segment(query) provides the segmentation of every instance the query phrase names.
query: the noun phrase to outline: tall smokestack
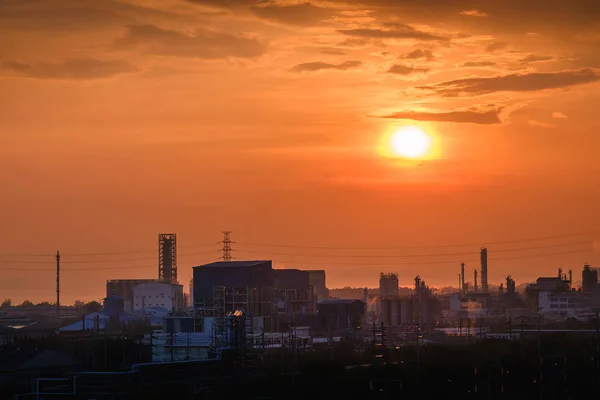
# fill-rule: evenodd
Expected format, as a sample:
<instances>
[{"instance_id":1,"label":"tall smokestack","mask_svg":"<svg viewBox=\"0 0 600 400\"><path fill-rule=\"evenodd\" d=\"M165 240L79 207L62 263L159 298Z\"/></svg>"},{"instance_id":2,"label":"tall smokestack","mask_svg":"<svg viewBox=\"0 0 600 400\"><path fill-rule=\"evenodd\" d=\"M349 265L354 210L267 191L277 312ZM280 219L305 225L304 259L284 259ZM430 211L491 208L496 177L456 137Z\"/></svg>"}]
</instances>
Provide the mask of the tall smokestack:
<instances>
[{"instance_id":1,"label":"tall smokestack","mask_svg":"<svg viewBox=\"0 0 600 400\"><path fill-rule=\"evenodd\" d=\"M488 292L488 278L487 257L487 248L482 248L481 251L481 283L482 291L484 292Z\"/></svg>"},{"instance_id":2,"label":"tall smokestack","mask_svg":"<svg viewBox=\"0 0 600 400\"><path fill-rule=\"evenodd\" d=\"M477 292L478 290L478 274L477 269L474 269L474 292Z\"/></svg>"},{"instance_id":3,"label":"tall smokestack","mask_svg":"<svg viewBox=\"0 0 600 400\"><path fill-rule=\"evenodd\" d=\"M461 263L461 283L460 292L463 293L465 292L465 263Z\"/></svg>"}]
</instances>

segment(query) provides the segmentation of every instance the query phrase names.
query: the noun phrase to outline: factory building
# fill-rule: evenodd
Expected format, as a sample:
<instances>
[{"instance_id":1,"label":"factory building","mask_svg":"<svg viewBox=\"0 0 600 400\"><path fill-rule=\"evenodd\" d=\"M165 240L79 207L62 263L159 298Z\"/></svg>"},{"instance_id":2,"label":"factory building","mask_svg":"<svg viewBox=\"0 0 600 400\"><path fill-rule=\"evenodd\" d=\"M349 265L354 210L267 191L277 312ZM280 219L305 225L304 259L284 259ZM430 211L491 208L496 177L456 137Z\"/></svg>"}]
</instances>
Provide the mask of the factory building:
<instances>
[{"instance_id":1,"label":"factory building","mask_svg":"<svg viewBox=\"0 0 600 400\"><path fill-rule=\"evenodd\" d=\"M273 296L276 306L277 312L280 314L295 315L300 314L305 315L316 311L313 307L312 295L309 274L308 272L295 269L287 269L283 270L273 270L274 276L274 286L275 288Z\"/></svg>"},{"instance_id":2,"label":"factory building","mask_svg":"<svg viewBox=\"0 0 600 400\"><path fill-rule=\"evenodd\" d=\"M595 292L598 284L598 269L592 269L590 265L586 264L583 268L582 275L582 290L587 293Z\"/></svg>"},{"instance_id":3,"label":"factory building","mask_svg":"<svg viewBox=\"0 0 600 400\"><path fill-rule=\"evenodd\" d=\"M106 283L106 298L114 297L117 296L122 298L124 303L124 307L125 311L129 312L133 311L133 293L135 286L142 284L158 282L156 279L118 279L116 280L108 280Z\"/></svg>"},{"instance_id":4,"label":"factory building","mask_svg":"<svg viewBox=\"0 0 600 400\"><path fill-rule=\"evenodd\" d=\"M387 298L398 298L399 288L398 274L394 273L381 273L380 276L379 286L380 290L380 296L382 299Z\"/></svg>"},{"instance_id":5,"label":"factory building","mask_svg":"<svg viewBox=\"0 0 600 400\"><path fill-rule=\"evenodd\" d=\"M349 299L331 299L317 302L317 328L325 330L332 331L347 329L357 330L361 328L364 322L364 317L366 309L365 301Z\"/></svg>"},{"instance_id":6,"label":"factory building","mask_svg":"<svg viewBox=\"0 0 600 400\"><path fill-rule=\"evenodd\" d=\"M305 270L309 275L309 282L313 289L313 294L315 297L316 301L320 301L329 299L329 290L326 285L326 272L323 270Z\"/></svg>"},{"instance_id":7,"label":"factory building","mask_svg":"<svg viewBox=\"0 0 600 400\"><path fill-rule=\"evenodd\" d=\"M133 290L133 304L132 302L133 311L138 311L145 310L149 308L160 308L168 310L177 310L183 308L183 287L182 285L159 282L152 282L136 285Z\"/></svg>"},{"instance_id":8,"label":"factory building","mask_svg":"<svg viewBox=\"0 0 600 400\"><path fill-rule=\"evenodd\" d=\"M272 331L282 329L303 315L314 314L316 309L313 292L313 287L310 282L310 272L298 270L273 270L271 261L259 260L255 261L224 261L193 267L193 289L194 307L197 314L211 317L224 315L237 310L245 311L254 319L261 319L260 323L265 331ZM257 324L256 320L253 325Z\"/></svg>"},{"instance_id":9,"label":"factory building","mask_svg":"<svg viewBox=\"0 0 600 400\"><path fill-rule=\"evenodd\" d=\"M539 309L541 314L546 315L551 315L563 317L572 317L589 312L592 307L592 296L581 292L573 292L575 291L561 293L557 292L541 291L539 293Z\"/></svg>"}]
</instances>

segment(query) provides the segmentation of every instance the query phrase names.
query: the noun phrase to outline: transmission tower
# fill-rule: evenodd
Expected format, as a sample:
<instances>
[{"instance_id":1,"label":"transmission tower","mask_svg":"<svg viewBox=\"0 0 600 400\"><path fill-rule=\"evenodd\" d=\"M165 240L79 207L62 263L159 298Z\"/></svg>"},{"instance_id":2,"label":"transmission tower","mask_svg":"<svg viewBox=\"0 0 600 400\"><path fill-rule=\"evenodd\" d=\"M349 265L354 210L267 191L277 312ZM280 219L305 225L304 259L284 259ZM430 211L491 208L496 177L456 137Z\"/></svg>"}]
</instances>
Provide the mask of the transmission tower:
<instances>
[{"instance_id":1,"label":"transmission tower","mask_svg":"<svg viewBox=\"0 0 600 400\"><path fill-rule=\"evenodd\" d=\"M224 261L231 261L232 259L232 253L233 249L231 248L231 244L234 243L231 239L230 237L231 231L223 231L224 238L221 242L223 245L222 250L222 254L221 259Z\"/></svg>"}]
</instances>

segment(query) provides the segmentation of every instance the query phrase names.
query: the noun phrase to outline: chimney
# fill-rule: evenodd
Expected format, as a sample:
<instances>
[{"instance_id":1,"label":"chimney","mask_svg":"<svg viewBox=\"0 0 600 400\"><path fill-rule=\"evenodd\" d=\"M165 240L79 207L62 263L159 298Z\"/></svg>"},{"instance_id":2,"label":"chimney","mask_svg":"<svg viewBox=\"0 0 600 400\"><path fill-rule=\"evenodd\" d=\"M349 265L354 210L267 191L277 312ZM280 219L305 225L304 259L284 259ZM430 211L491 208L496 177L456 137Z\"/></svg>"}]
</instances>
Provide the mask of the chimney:
<instances>
[{"instance_id":1,"label":"chimney","mask_svg":"<svg viewBox=\"0 0 600 400\"><path fill-rule=\"evenodd\" d=\"M463 293L465 292L465 263L461 263L461 281L460 292Z\"/></svg>"},{"instance_id":2,"label":"chimney","mask_svg":"<svg viewBox=\"0 0 600 400\"><path fill-rule=\"evenodd\" d=\"M487 255L487 248L482 248L481 251L481 284L482 292L488 292L488 276Z\"/></svg>"},{"instance_id":3,"label":"chimney","mask_svg":"<svg viewBox=\"0 0 600 400\"><path fill-rule=\"evenodd\" d=\"M478 274L477 269L474 269L474 292L478 292Z\"/></svg>"}]
</instances>

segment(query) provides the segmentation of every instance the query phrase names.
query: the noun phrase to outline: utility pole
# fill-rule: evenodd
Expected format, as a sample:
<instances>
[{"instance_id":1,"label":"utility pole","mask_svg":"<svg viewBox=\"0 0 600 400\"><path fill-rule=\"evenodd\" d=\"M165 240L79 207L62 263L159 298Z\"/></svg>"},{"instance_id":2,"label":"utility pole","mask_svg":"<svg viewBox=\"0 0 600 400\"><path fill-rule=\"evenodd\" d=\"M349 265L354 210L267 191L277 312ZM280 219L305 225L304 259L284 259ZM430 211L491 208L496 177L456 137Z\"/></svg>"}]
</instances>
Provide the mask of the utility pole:
<instances>
[{"instance_id":1,"label":"utility pole","mask_svg":"<svg viewBox=\"0 0 600 400\"><path fill-rule=\"evenodd\" d=\"M61 317L60 316L60 254L58 250L57 250L55 258L56 260L56 308L57 318Z\"/></svg>"},{"instance_id":2,"label":"utility pole","mask_svg":"<svg viewBox=\"0 0 600 400\"><path fill-rule=\"evenodd\" d=\"M416 370L418 375L420 371L420 335L419 330L420 326L419 321L417 321L416 328L416 347L417 365Z\"/></svg>"}]
</instances>

